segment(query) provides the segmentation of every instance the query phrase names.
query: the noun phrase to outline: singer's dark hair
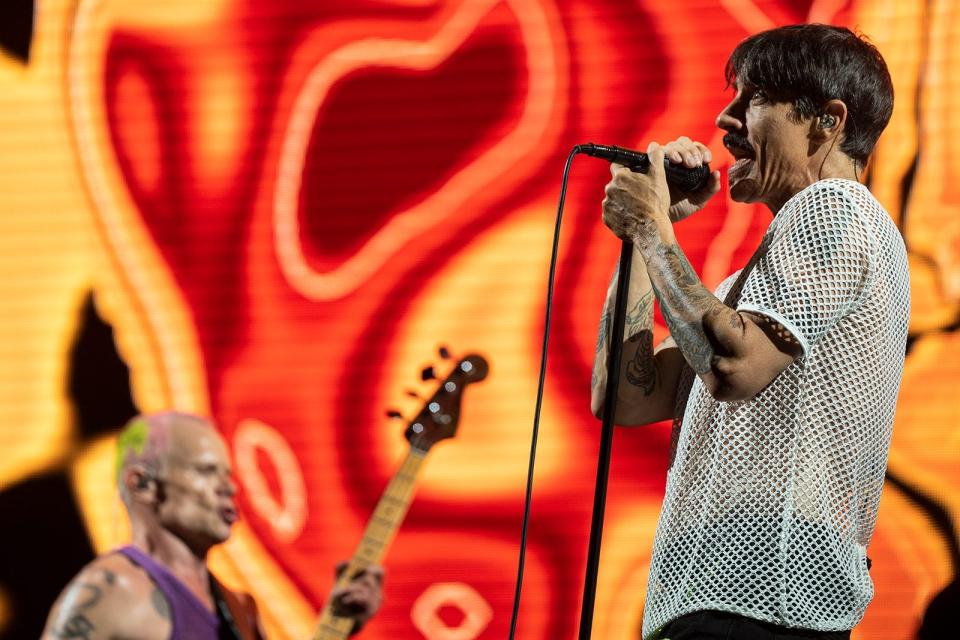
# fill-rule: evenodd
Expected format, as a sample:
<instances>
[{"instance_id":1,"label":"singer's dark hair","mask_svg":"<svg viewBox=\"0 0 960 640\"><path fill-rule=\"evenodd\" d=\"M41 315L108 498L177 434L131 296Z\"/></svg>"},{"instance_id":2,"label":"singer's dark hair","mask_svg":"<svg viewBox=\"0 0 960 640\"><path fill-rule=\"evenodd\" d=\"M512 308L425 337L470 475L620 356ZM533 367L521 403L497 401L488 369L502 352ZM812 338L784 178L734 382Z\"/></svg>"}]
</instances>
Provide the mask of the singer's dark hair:
<instances>
[{"instance_id":1,"label":"singer's dark hair","mask_svg":"<svg viewBox=\"0 0 960 640\"><path fill-rule=\"evenodd\" d=\"M840 149L863 166L890 118L893 107L893 86L886 64L876 47L864 38L846 28L820 24L803 24L777 28L755 34L742 41L731 54L726 64L725 75L728 87L738 82L752 85L762 90L775 100L792 102L797 118L813 117L822 113L822 108L830 100L837 99L846 103L848 114Z\"/></svg>"}]
</instances>

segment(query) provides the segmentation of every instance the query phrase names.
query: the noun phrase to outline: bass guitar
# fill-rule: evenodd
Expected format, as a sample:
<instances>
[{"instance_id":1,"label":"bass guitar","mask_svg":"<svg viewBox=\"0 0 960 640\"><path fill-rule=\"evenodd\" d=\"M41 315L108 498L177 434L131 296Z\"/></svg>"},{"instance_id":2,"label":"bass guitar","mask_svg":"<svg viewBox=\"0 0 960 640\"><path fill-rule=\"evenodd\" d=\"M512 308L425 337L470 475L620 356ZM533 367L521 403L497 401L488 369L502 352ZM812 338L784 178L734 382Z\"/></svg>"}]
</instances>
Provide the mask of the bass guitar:
<instances>
[{"instance_id":1,"label":"bass guitar","mask_svg":"<svg viewBox=\"0 0 960 640\"><path fill-rule=\"evenodd\" d=\"M411 448L386 488L366 526L363 536L350 561L337 579L336 587L344 586L369 566L380 562L406 514L414 496L416 480L426 455L433 445L442 440L454 437L458 426L463 392L468 385L483 380L488 374L488 362L481 356L473 354L458 360L450 373L444 378L413 420L408 423L405 434ZM315 640L342 640L349 636L355 622L350 618L336 616L329 601L322 612L312 637ZM436 378L431 366L421 373L424 380ZM401 417L398 412L392 411L387 414L393 418ZM446 349L440 349L441 356L448 356Z\"/></svg>"}]
</instances>

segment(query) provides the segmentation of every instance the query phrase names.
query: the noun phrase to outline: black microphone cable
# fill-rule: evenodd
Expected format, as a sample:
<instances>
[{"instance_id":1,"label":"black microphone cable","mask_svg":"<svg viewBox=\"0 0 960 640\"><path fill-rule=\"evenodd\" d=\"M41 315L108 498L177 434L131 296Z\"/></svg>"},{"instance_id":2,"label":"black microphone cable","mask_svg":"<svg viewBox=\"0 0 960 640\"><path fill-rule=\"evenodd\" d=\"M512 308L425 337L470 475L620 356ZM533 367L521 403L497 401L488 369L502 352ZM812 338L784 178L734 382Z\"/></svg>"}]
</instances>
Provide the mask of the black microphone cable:
<instances>
[{"instance_id":1,"label":"black microphone cable","mask_svg":"<svg viewBox=\"0 0 960 640\"><path fill-rule=\"evenodd\" d=\"M549 340L552 315L552 306L562 217L566 194L569 171L574 158L581 150L579 145L573 148L568 156L564 167L555 225L549 269L546 305L540 367L534 417L522 523L517 580L510 626L509 639L514 640L519 613L528 529L532 498L534 472L541 410L545 381Z\"/></svg>"}]
</instances>

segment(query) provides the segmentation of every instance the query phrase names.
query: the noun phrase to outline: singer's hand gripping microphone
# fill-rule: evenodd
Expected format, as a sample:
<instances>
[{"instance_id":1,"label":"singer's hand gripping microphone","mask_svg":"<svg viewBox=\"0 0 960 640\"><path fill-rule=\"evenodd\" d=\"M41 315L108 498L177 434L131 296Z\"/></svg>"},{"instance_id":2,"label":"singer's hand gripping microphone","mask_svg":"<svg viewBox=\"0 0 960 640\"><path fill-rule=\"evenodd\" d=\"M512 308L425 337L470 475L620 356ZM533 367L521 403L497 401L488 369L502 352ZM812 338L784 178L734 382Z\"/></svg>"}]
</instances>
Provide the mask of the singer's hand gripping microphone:
<instances>
[{"instance_id":1,"label":"singer's hand gripping microphone","mask_svg":"<svg viewBox=\"0 0 960 640\"><path fill-rule=\"evenodd\" d=\"M646 173L649 167L649 161L646 153L615 146L601 145L587 143L575 146L575 150L580 153L618 163L637 173ZM664 163L667 180L669 184L683 192L691 193L703 189L708 183L711 172L707 162L698 167L689 168L681 164L674 164L665 158Z\"/></svg>"}]
</instances>

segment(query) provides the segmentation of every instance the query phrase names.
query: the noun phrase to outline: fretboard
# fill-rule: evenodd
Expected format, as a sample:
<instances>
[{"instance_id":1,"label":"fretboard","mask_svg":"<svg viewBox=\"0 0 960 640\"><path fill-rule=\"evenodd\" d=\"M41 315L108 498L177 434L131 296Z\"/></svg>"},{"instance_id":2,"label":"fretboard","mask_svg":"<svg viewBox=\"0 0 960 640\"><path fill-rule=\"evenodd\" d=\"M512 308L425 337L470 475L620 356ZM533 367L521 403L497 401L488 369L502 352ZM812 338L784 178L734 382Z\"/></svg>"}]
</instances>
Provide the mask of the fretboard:
<instances>
[{"instance_id":1,"label":"fretboard","mask_svg":"<svg viewBox=\"0 0 960 640\"><path fill-rule=\"evenodd\" d=\"M417 476L427 452L412 447L400 467L391 480L378 503L368 523L361 540L346 569L336 583L337 587L344 586L356 575L370 565L379 563L396 533L408 510L414 494ZM340 640L348 637L353 626L353 619L333 616L329 603L324 609L313 635L313 640Z\"/></svg>"}]
</instances>

